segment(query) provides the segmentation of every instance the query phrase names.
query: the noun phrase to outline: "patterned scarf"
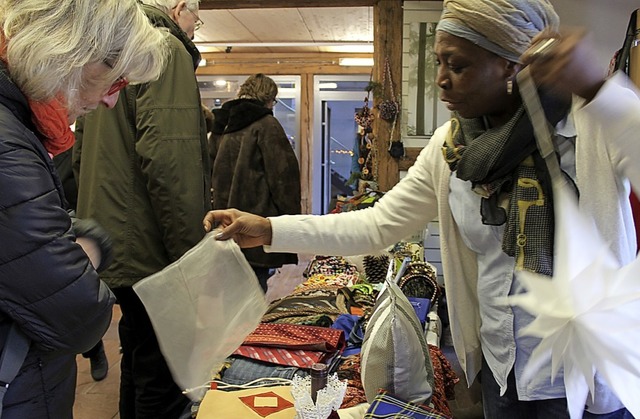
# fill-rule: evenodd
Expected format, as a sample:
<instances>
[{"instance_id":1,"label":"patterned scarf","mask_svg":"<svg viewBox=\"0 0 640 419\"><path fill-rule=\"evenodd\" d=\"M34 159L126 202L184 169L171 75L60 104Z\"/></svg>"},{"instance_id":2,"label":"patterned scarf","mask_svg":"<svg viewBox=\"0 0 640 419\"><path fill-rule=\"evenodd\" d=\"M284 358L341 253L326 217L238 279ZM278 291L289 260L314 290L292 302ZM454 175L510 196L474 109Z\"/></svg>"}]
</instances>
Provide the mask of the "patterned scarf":
<instances>
[{"instance_id":1,"label":"patterned scarf","mask_svg":"<svg viewBox=\"0 0 640 419\"><path fill-rule=\"evenodd\" d=\"M471 181L473 190L482 196L480 209L483 223L489 225L505 225L501 248L508 255L516 259L516 268L551 276L553 264L554 212L550 177L545 163L538 151L531 123L522 106L507 123L499 127L486 129L483 118L465 119L453 114L450 133L443 146L443 155L450 168L459 179ZM554 125L567 114L568 105L541 95L548 119ZM505 209L503 200L508 197L508 204Z\"/></svg>"}]
</instances>

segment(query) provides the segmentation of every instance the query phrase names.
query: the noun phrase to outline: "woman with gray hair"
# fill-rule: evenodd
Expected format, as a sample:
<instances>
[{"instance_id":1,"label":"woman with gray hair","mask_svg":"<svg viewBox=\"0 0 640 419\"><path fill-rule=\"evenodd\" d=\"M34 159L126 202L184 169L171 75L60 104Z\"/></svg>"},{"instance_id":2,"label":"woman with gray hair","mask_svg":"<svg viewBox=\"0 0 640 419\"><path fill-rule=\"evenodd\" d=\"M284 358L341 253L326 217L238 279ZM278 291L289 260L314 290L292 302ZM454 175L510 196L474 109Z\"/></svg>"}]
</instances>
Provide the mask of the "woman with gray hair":
<instances>
[{"instance_id":1,"label":"woman with gray hair","mask_svg":"<svg viewBox=\"0 0 640 419\"><path fill-rule=\"evenodd\" d=\"M605 71L595 67L587 37L578 32L558 33L558 18L548 0L445 0L443 16L436 29L435 54L439 65L435 83L440 87L440 98L452 113L452 119L437 130L406 176L370 209L327 216L294 216L263 218L233 210L210 212L203 222L208 229L217 221L223 229L218 238L233 238L244 247L268 245L267 250L339 255L368 254L392 244L438 218L440 223L440 240L451 333L456 353L470 386L477 377L481 380L485 418L565 418L569 416L562 374L551 381L551 362L541 366L532 377L522 372L539 340L519 333L534 319L520 308L508 306L507 296L523 291L515 271L524 270L552 276L554 252L553 199L549 172L536 146L531 122L525 112L516 77L526 64L539 85L541 100L547 118L555 127L554 145L561 167L579 189L581 210L593 218L599 231L622 266L634 260L636 252L635 235L629 202L629 180L640 188L640 148L635 140L640 128L640 101L617 77L605 80ZM596 382L595 400L587 396L585 417L631 417L614 395ZM556 49L545 50L535 42L553 36Z\"/></svg>"},{"instance_id":2,"label":"woman with gray hair","mask_svg":"<svg viewBox=\"0 0 640 419\"><path fill-rule=\"evenodd\" d=\"M73 232L70 216L65 210L65 197L51 158L73 146L73 134L68 126L78 117L100 106L113 107L122 88L128 83L146 82L158 77L166 60L165 44L166 34L152 27L135 0L0 0L0 243L0 348L3 358L16 348L6 340L7 330L14 326L29 345L24 362L13 362L20 372L6 386L2 418L71 418L76 384L76 354L86 351L99 341L110 323L114 297L94 270L104 263L98 244ZM0 372L6 372L4 363Z\"/></svg>"}]
</instances>

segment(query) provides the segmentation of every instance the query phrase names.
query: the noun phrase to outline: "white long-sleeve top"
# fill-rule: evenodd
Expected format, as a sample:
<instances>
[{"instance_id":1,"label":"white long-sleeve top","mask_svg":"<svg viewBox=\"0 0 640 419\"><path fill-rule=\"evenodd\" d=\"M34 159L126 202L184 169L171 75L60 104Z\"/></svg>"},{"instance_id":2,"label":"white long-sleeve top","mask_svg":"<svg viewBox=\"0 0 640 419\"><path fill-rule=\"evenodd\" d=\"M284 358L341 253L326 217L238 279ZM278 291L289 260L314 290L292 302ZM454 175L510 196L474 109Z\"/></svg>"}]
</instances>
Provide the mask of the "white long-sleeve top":
<instances>
[{"instance_id":1,"label":"white long-sleeve top","mask_svg":"<svg viewBox=\"0 0 640 419\"><path fill-rule=\"evenodd\" d=\"M270 218L273 233L271 246L265 246L266 251L340 255L370 254L384 249L420 229L437 217L440 223L440 238L445 286L454 348L470 385L481 369L480 316L477 293L478 269L476 254L466 246L451 213L448 197L451 172L442 155L441 148L451 123L445 123L435 133L405 177L372 207L358 211L320 216L310 215L283 216ZM611 249L623 265L636 258L635 232L629 201L629 180L640 188L640 101L624 75L616 75L607 81L593 100L588 103L579 98L574 98L572 111L577 134L576 145L576 182L580 192L580 207L583 212L592 216L603 238L611 243Z\"/></svg>"}]
</instances>

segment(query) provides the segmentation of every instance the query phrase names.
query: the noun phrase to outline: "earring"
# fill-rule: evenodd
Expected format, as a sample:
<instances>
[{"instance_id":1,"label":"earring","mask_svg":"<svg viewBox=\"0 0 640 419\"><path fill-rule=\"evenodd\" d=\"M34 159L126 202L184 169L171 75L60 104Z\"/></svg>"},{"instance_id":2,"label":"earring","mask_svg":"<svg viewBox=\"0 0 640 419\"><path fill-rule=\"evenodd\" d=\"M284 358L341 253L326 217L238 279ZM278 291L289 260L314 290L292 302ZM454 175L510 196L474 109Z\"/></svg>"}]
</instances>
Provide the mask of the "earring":
<instances>
[{"instance_id":1,"label":"earring","mask_svg":"<svg viewBox=\"0 0 640 419\"><path fill-rule=\"evenodd\" d=\"M506 84L507 88L506 88L508 96L509 94L510 96L513 92L513 81L512 79L508 79Z\"/></svg>"}]
</instances>

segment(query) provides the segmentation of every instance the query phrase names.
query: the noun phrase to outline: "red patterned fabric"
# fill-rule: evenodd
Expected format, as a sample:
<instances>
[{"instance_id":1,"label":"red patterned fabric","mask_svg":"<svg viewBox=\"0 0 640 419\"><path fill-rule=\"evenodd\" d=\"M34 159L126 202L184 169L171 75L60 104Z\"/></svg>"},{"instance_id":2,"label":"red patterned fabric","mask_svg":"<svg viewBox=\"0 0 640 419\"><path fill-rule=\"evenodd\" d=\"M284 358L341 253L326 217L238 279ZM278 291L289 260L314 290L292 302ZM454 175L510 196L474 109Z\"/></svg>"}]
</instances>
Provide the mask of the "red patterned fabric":
<instances>
[{"instance_id":1,"label":"red patterned fabric","mask_svg":"<svg viewBox=\"0 0 640 419\"><path fill-rule=\"evenodd\" d=\"M448 401L455 398L454 386L460 381L448 360L439 348L429 344L429 348L434 374L434 386L432 399L431 401L435 409L439 412L451 417L452 415Z\"/></svg>"},{"instance_id":2,"label":"red patterned fabric","mask_svg":"<svg viewBox=\"0 0 640 419\"><path fill-rule=\"evenodd\" d=\"M242 397L239 397L240 400L257 414L262 417L266 417L274 413L276 413L294 406L294 404L273 392L266 392ZM256 403L256 398L261 399L269 399L275 401L276 406L261 406L260 403Z\"/></svg>"},{"instance_id":3,"label":"red patterned fabric","mask_svg":"<svg viewBox=\"0 0 640 419\"><path fill-rule=\"evenodd\" d=\"M261 323L245 340L242 345L233 354L271 363L309 369L314 363L322 362L343 351L345 347L345 339L342 331L330 328L289 324L281 324Z\"/></svg>"},{"instance_id":4,"label":"red patterned fabric","mask_svg":"<svg viewBox=\"0 0 640 419\"><path fill-rule=\"evenodd\" d=\"M347 389L340 408L343 409L355 406L359 404L367 402L366 396L361 379L361 360L360 353L346 357L339 366L337 372L338 378L341 380L347 380Z\"/></svg>"}]
</instances>

